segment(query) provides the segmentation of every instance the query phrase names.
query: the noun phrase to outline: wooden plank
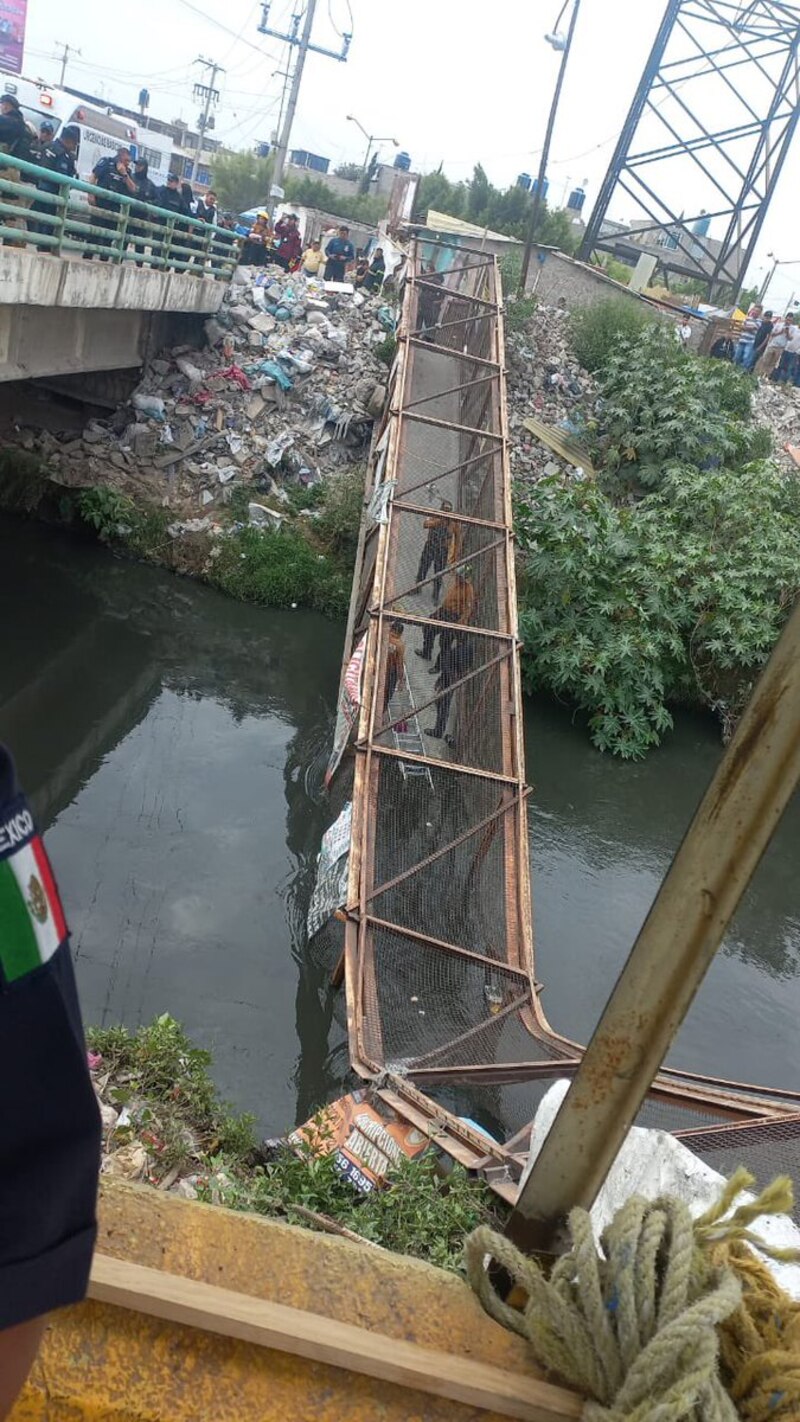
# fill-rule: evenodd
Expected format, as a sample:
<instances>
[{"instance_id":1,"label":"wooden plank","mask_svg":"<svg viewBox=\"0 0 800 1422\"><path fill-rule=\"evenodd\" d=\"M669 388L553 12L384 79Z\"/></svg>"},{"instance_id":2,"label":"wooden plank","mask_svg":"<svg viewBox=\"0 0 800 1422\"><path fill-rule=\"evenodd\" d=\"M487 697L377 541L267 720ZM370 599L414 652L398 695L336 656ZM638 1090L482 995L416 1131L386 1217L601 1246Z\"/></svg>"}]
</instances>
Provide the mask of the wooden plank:
<instances>
[{"instance_id":1,"label":"wooden plank","mask_svg":"<svg viewBox=\"0 0 800 1422\"><path fill-rule=\"evenodd\" d=\"M534 418L528 418L522 421L525 428L547 447L568 463L576 467L582 468L589 477L596 478L596 471L592 464L588 450L584 445L556 427L549 426Z\"/></svg>"},{"instance_id":2,"label":"wooden plank","mask_svg":"<svg viewBox=\"0 0 800 1422\"><path fill-rule=\"evenodd\" d=\"M525 1422L562 1422L580 1417L584 1401L578 1395L533 1377L505 1372L493 1366L439 1352L332 1319L100 1254L94 1259L88 1297L101 1302L355 1373Z\"/></svg>"}]
</instances>

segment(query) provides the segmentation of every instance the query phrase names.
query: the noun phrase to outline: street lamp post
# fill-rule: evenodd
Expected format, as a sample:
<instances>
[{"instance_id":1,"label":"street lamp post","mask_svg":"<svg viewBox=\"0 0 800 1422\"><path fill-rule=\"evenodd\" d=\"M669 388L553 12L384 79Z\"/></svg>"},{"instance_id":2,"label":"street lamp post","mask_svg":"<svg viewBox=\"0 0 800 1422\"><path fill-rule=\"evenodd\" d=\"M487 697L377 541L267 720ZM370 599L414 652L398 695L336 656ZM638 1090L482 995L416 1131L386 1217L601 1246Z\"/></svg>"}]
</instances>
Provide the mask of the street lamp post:
<instances>
[{"instance_id":1,"label":"street lamp post","mask_svg":"<svg viewBox=\"0 0 800 1422\"><path fill-rule=\"evenodd\" d=\"M362 168L361 183L364 184L368 173L371 153L373 143L390 142L397 148L399 144L395 138L387 136L377 136L369 133L354 115L346 115L347 121L353 122L362 133L367 140L367 148L364 163Z\"/></svg>"},{"instance_id":2,"label":"street lamp post","mask_svg":"<svg viewBox=\"0 0 800 1422\"><path fill-rule=\"evenodd\" d=\"M557 27L570 0L566 0L553 32L545 36L546 41L562 53L562 57L547 125L525 247L517 295L523 296L526 286L537 224L541 206L552 137L568 61L579 12L581 0L573 0L573 8L569 28L565 38Z\"/></svg>"}]
</instances>

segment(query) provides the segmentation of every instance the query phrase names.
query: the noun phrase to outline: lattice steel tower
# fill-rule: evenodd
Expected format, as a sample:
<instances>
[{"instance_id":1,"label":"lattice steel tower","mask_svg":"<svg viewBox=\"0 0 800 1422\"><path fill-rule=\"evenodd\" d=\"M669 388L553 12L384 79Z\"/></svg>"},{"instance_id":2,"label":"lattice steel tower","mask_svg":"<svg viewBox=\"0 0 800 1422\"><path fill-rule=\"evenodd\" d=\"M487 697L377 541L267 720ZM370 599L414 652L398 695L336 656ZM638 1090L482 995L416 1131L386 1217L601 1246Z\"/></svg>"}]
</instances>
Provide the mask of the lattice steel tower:
<instances>
[{"instance_id":1,"label":"lattice steel tower","mask_svg":"<svg viewBox=\"0 0 800 1422\"><path fill-rule=\"evenodd\" d=\"M670 0L587 229L580 255L587 259L595 249L623 251L630 260L641 249L662 256L669 269L700 280L712 294L729 284L738 295L800 116L800 76L798 68L800 4L780 0ZM606 223L610 204L624 194L635 206L635 243Z\"/></svg>"}]
</instances>

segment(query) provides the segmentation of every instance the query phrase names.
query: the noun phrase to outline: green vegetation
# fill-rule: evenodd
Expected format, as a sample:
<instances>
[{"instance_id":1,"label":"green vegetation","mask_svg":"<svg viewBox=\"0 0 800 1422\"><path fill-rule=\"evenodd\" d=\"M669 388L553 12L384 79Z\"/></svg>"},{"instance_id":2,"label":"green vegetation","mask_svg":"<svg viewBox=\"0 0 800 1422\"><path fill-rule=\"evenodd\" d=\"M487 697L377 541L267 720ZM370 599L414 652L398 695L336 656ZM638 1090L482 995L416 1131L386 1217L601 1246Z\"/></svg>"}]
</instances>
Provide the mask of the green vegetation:
<instances>
[{"instance_id":1,"label":"green vegetation","mask_svg":"<svg viewBox=\"0 0 800 1422\"><path fill-rule=\"evenodd\" d=\"M315 553L307 538L296 528L264 529L246 526L218 543L221 551L208 576L210 583L229 595L241 600L278 608L302 605L335 617L346 614L350 593L349 577L322 553Z\"/></svg>"},{"instance_id":2,"label":"green vegetation","mask_svg":"<svg viewBox=\"0 0 800 1422\"><path fill-rule=\"evenodd\" d=\"M593 744L627 758L639 758L671 728L670 704L685 703L712 708L729 733L800 589L800 483L765 459L770 435L751 424L752 381L729 366L696 358L678 346L669 328L647 327L637 335L618 336L598 369L602 399L592 451L599 473L597 482L548 479L518 497L517 532L520 548L525 681L528 687L566 697L587 713ZM606 313L597 330L611 329L613 313Z\"/></svg>"},{"instance_id":3,"label":"green vegetation","mask_svg":"<svg viewBox=\"0 0 800 1422\"><path fill-rule=\"evenodd\" d=\"M222 209L231 211L237 214L267 203L273 165L271 157L261 158L250 152L233 152L224 149L214 156L212 171L213 186Z\"/></svg>"},{"instance_id":4,"label":"green vegetation","mask_svg":"<svg viewBox=\"0 0 800 1422\"><path fill-rule=\"evenodd\" d=\"M323 180L307 177L299 178L292 176L286 178L285 187L287 200L297 205L315 208L353 222L360 222L369 226L376 225L385 215L388 203L385 198L369 194L347 195L336 194Z\"/></svg>"},{"instance_id":5,"label":"green vegetation","mask_svg":"<svg viewBox=\"0 0 800 1422\"><path fill-rule=\"evenodd\" d=\"M346 616L359 534L363 496L363 468L354 467L308 489L298 486L291 488L288 504L276 506L284 521L281 527L239 526L247 517L247 506L253 492L244 487L237 488L220 516L229 520L230 532L212 541L207 535L195 535L198 545L193 559L179 561L180 571L198 572L213 586L238 599L278 608L307 607L333 617ZM68 522L76 506L81 518L101 540L149 561L172 563L173 542L166 531L171 516L161 507L137 505L131 498L110 487L100 486L82 490L64 515ZM207 558L212 546L215 550L213 559Z\"/></svg>"},{"instance_id":6,"label":"green vegetation","mask_svg":"<svg viewBox=\"0 0 800 1422\"><path fill-rule=\"evenodd\" d=\"M603 402L602 433L593 452L606 476L603 484L613 492L646 491L659 487L670 470L676 467L714 468L724 463L734 467L751 457L752 433L747 423L752 417L752 380L725 362L701 360L687 354L675 340L671 326L652 323L631 336L618 336L598 371Z\"/></svg>"},{"instance_id":7,"label":"green vegetation","mask_svg":"<svg viewBox=\"0 0 800 1422\"><path fill-rule=\"evenodd\" d=\"M633 274L634 268L620 261L609 255L605 255L601 257L601 264L606 275L610 278L626 286L629 285L630 279Z\"/></svg>"},{"instance_id":8,"label":"green vegetation","mask_svg":"<svg viewBox=\"0 0 800 1422\"><path fill-rule=\"evenodd\" d=\"M580 365L590 372L599 372L620 350L621 344L634 339L654 323L654 318L645 306L623 296L619 296L578 310L570 317L570 339Z\"/></svg>"},{"instance_id":9,"label":"green vegetation","mask_svg":"<svg viewBox=\"0 0 800 1422\"><path fill-rule=\"evenodd\" d=\"M88 1031L89 1048L103 1057L96 1072L104 1100L118 1110L128 1108L129 1124L115 1127L111 1149L137 1141L147 1151L149 1179L158 1184L174 1170L191 1175L201 1200L308 1225L306 1210L327 1218L390 1250L418 1257L445 1268L459 1270L464 1239L479 1223L502 1224L503 1208L483 1183L469 1177L459 1165L444 1177L433 1154L399 1164L390 1189L361 1196L340 1176L332 1155L316 1157L307 1146L283 1147L268 1161L257 1145L251 1116L233 1114L220 1100L210 1076L211 1055L194 1047L179 1024L166 1014L134 1034L121 1026ZM324 1136L324 1127L317 1121L317 1137Z\"/></svg>"},{"instance_id":10,"label":"green vegetation","mask_svg":"<svg viewBox=\"0 0 800 1422\"><path fill-rule=\"evenodd\" d=\"M418 185L413 214L413 221L423 220L430 208L523 240L527 236L532 200L531 194L516 184L502 191L491 184L482 165L476 164L469 182L452 183L441 170L424 175ZM544 201L541 206L534 235L537 242L572 253L577 249L578 241L569 216L565 211L552 211Z\"/></svg>"},{"instance_id":11,"label":"green vegetation","mask_svg":"<svg viewBox=\"0 0 800 1422\"><path fill-rule=\"evenodd\" d=\"M219 1098L209 1073L212 1057L192 1044L178 1023L165 1014L133 1034L121 1026L88 1029L87 1039L90 1050L101 1054L103 1074L109 1073L109 1082L102 1095L118 1112L127 1106L131 1116L130 1124L115 1131L115 1146L120 1146L133 1139L141 1139L151 1157L152 1175L158 1179L176 1167L185 1169L193 1162L223 1152L233 1161L244 1163L252 1157L255 1147L252 1116L234 1114Z\"/></svg>"},{"instance_id":12,"label":"green vegetation","mask_svg":"<svg viewBox=\"0 0 800 1422\"><path fill-rule=\"evenodd\" d=\"M397 349L397 339L395 335L388 333L384 340L374 347L374 353L375 357L390 369L394 361Z\"/></svg>"}]
</instances>

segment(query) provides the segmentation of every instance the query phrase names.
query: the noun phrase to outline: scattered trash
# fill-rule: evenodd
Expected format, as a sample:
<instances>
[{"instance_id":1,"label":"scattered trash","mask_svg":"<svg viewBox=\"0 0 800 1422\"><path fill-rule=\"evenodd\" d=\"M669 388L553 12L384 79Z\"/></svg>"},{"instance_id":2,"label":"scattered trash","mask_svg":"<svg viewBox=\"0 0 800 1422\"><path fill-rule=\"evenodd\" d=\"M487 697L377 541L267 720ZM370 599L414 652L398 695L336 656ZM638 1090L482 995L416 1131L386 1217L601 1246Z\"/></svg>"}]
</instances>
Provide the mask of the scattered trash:
<instances>
[{"instance_id":1,"label":"scattered trash","mask_svg":"<svg viewBox=\"0 0 800 1422\"><path fill-rule=\"evenodd\" d=\"M250 523L257 527L266 527L279 528L283 520L280 514L264 505L252 502L248 506L248 515Z\"/></svg>"},{"instance_id":2,"label":"scattered trash","mask_svg":"<svg viewBox=\"0 0 800 1422\"><path fill-rule=\"evenodd\" d=\"M218 313L204 323L206 346L200 350L183 345L159 352L143 369L140 383L127 402L109 415L89 420L82 435L19 428L18 437L40 452L58 484L68 487L110 487L139 502L168 509L170 539L206 532L223 532L230 515L221 513L219 524L196 514L214 504L226 504L240 487L255 504L287 502L289 486L309 487L366 458L375 422L381 418L386 400L387 368L376 354L397 322L384 294L355 293L347 283L328 292L321 281L270 269L238 268Z\"/></svg>"},{"instance_id":3,"label":"scattered trash","mask_svg":"<svg viewBox=\"0 0 800 1422\"><path fill-rule=\"evenodd\" d=\"M165 404L164 400L154 395L150 395L140 392L136 392L133 397L133 405L140 412L160 421L165 419Z\"/></svg>"}]
</instances>

